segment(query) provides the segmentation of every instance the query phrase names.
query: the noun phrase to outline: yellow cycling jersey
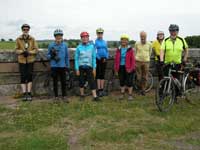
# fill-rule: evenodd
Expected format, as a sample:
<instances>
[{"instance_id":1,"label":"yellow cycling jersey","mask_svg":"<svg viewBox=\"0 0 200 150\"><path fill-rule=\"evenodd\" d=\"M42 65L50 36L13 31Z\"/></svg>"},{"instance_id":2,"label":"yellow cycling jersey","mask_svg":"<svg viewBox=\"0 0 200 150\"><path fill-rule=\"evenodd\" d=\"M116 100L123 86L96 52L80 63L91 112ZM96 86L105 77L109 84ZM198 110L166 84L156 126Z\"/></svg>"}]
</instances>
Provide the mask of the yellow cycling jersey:
<instances>
[{"instance_id":1,"label":"yellow cycling jersey","mask_svg":"<svg viewBox=\"0 0 200 150\"><path fill-rule=\"evenodd\" d=\"M163 43L161 43L157 40L155 40L152 44L152 48L154 52L155 56L155 60L158 60L158 57L160 57L161 44Z\"/></svg>"},{"instance_id":2,"label":"yellow cycling jersey","mask_svg":"<svg viewBox=\"0 0 200 150\"><path fill-rule=\"evenodd\" d=\"M169 37L164 40L162 44L161 49L164 50L164 63L167 64L171 63L180 64L182 60L182 54L183 50L187 49L188 47L188 46L184 38L178 37L174 40L173 40Z\"/></svg>"}]
</instances>

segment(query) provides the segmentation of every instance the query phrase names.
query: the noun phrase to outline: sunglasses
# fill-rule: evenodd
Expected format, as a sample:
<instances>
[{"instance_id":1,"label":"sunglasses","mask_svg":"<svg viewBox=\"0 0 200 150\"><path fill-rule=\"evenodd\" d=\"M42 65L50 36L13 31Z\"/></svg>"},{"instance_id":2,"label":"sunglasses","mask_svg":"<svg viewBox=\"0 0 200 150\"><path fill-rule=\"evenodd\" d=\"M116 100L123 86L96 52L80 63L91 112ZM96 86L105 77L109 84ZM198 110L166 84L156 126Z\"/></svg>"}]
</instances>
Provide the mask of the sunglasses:
<instances>
[{"instance_id":1,"label":"sunglasses","mask_svg":"<svg viewBox=\"0 0 200 150\"><path fill-rule=\"evenodd\" d=\"M23 29L23 31L29 31L29 29Z\"/></svg>"},{"instance_id":2,"label":"sunglasses","mask_svg":"<svg viewBox=\"0 0 200 150\"><path fill-rule=\"evenodd\" d=\"M97 32L97 34L103 34L103 32Z\"/></svg>"}]
</instances>

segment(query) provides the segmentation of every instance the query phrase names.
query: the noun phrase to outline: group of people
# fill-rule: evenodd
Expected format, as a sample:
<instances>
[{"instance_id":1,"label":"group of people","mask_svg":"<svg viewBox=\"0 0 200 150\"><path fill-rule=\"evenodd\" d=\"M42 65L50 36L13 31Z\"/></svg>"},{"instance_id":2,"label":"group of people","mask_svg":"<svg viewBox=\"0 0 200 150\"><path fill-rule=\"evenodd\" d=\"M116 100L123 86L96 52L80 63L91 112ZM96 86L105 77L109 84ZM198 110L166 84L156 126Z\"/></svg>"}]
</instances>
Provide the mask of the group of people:
<instances>
[{"instance_id":1,"label":"group of people","mask_svg":"<svg viewBox=\"0 0 200 150\"><path fill-rule=\"evenodd\" d=\"M120 37L120 45L116 50L114 60L114 68L115 74L119 77L121 92L119 99L125 99L125 93L128 88L128 100L133 100L133 77L135 72L137 75L137 81L139 84L141 89L140 94L144 96L147 82L151 55L154 54L155 58L155 62L159 79L160 81L163 77L162 69L165 63L164 75L167 75L168 70L171 66L171 63L176 64L174 69L180 69L180 64L187 62L188 52L188 46L184 38L178 37L179 29L178 25L172 24L169 27L170 36L166 39L163 31L159 31L157 34L157 39L152 43L147 41L147 33L144 31L140 32L140 41L136 42L134 48L129 44L130 38L128 35L124 34ZM76 49L74 57L74 69L79 79L80 95L80 100L84 100L84 88L85 80L87 80L91 89L94 102L95 101L99 101L101 96L105 96L104 87L106 67L109 54L107 43L103 38L104 31L101 27L96 30L97 38L94 42L89 41L89 32L83 32L80 34L81 42ZM16 52L18 56L19 68L21 76L21 86L23 94L23 101L31 101L32 97L31 93L33 65L38 51L38 47L34 38L29 35L30 27L28 24L23 24L21 28L22 30L22 35L17 38L16 43ZM66 87L66 72L69 71L70 66L69 57L69 53L67 45L63 40L64 33L60 28L54 31L55 41L49 44L48 49L47 58L49 59L51 68L51 73L53 80L54 95L56 100L60 99L58 92L58 82L60 79L62 95L61 98L68 102Z\"/></svg>"}]
</instances>

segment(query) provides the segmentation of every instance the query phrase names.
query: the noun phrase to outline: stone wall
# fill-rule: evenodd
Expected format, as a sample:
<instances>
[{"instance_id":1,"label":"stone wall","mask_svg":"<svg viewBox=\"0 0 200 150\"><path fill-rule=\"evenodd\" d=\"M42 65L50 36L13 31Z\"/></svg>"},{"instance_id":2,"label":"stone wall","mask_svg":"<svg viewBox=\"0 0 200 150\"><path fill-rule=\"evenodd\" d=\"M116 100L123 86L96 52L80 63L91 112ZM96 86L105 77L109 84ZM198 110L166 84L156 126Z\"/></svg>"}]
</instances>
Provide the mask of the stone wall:
<instances>
[{"instance_id":1,"label":"stone wall","mask_svg":"<svg viewBox=\"0 0 200 150\"><path fill-rule=\"evenodd\" d=\"M20 88L19 84L20 80L19 71L16 54L15 53L13 50L7 50L3 51L0 51L0 95L13 95L20 92ZM49 70L49 65L48 61L46 57L47 50L43 50L41 49L38 54L36 62L34 66L34 73L38 73ZM200 60L200 49L190 49L189 52L189 60L193 60L195 59ZM113 49L109 49L110 53L110 56L107 67L108 70L113 68L113 58L115 50ZM74 50L76 49L70 49L70 60L71 68L74 68L74 59L73 61L74 55ZM157 80L156 75L154 69L155 71L154 65L153 58L152 56L151 66L150 68L155 77L155 81ZM44 66L42 62L43 62L48 66Z\"/></svg>"}]
</instances>

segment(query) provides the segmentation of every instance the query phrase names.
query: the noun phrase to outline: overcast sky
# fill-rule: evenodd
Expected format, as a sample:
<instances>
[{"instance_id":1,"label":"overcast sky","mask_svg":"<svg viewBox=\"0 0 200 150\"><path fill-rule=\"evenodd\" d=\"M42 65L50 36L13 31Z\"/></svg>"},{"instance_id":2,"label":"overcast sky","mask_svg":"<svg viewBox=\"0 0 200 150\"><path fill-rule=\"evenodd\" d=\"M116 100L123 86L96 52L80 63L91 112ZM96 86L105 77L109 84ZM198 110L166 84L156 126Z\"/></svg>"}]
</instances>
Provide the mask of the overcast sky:
<instances>
[{"instance_id":1,"label":"overcast sky","mask_svg":"<svg viewBox=\"0 0 200 150\"><path fill-rule=\"evenodd\" d=\"M53 32L56 28L60 28L64 30L65 36L66 39L79 38L80 31L87 31L91 34L91 38L95 40L95 32L96 28L101 27L105 29L105 40L118 40L121 34L126 33L130 35L131 39L138 40L140 30L145 30L148 34L148 39L152 41L155 37L158 30L163 30L168 37L168 32L167 30L170 23L177 23L180 27L180 35L184 37L188 35L200 35L200 0L121 0L1 0L0 11L0 38L11 38L15 39L21 32L20 28L21 24L26 23L30 24L32 28L30 33L37 39L52 39Z\"/></svg>"}]
</instances>

